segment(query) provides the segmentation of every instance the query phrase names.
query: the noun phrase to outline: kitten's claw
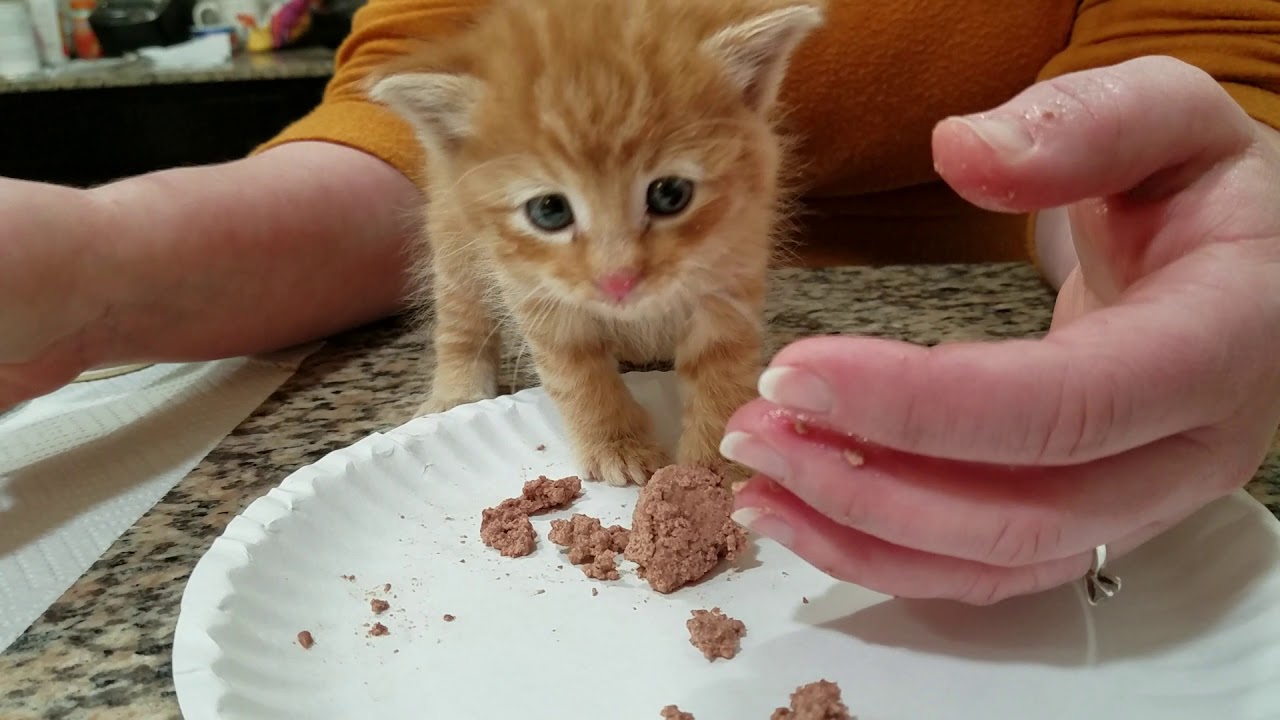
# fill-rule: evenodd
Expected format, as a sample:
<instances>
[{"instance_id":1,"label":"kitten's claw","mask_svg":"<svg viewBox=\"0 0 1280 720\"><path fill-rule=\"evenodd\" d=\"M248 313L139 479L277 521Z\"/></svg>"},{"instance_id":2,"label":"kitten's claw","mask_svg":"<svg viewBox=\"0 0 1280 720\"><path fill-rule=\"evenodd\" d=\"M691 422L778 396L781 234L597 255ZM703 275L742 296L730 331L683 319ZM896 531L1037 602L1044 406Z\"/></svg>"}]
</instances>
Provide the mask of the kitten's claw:
<instances>
[{"instance_id":1,"label":"kitten's claw","mask_svg":"<svg viewBox=\"0 0 1280 720\"><path fill-rule=\"evenodd\" d=\"M601 444L585 451L584 456L585 471L588 476L613 486L620 487L632 484L643 486L656 470L667 464L667 459L662 451L648 443L634 438L629 438L624 440Z\"/></svg>"}]
</instances>

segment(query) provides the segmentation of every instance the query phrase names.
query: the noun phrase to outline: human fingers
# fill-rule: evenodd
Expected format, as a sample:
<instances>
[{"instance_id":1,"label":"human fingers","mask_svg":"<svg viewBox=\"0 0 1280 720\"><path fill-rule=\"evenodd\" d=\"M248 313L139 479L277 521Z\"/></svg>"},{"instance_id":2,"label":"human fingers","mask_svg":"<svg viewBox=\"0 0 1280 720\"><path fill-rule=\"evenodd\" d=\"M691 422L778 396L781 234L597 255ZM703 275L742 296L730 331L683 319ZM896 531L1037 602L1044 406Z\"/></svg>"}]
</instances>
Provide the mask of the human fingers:
<instances>
[{"instance_id":1,"label":"human fingers","mask_svg":"<svg viewBox=\"0 0 1280 720\"><path fill-rule=\"evenodd\" d=\"M896 597L918 599L949 599L977 605L989 605L1010 597L1044 591L1082 578L1092 563L1092 550L1050 561L1014 567L1002 567L930 553L896 545L830 520L765 476L755 476L736 495L735 519L753 531L779 542L802 559L833 578ZM1169 527L1160 522L1144 527L1106 544L1108 560L1121 557Z\"/></svg>"},{"instance_id":2,"label":"human fingers","mask_svg":"<svg viewBox=\"0 0 1280 720\"><path fill-rule=\"evenodd\" d=\"M1156 198L1177 192L1226 156L1242 152L1258 139L1256 125L1211 76L1196 67L1169 57L1145 57L1108 67L1081 71L1033 85L999 107L974 115L944 119L932 134L935 165L942 177L968 201L991 210L1027 212L1065 205L1085 199L1125 194Z\"/></svg>"},{"instance_id":3,"label":"human fingers","mask_svg":"<svg viewBox=\"0 0 1280 720\"><path fill-rule=\"evenodd\" d=\"M1275 366L1267 336L1257 330L1280 318L1240 311L1242 304L1266 309L1257 301L1275 290L1254 262L1227 257L1244 249L1231 246L1181 267L1129 294L1124 303L1098 309L1055 329L1044 338L940 345L933 348L879 338L827 336L798 340L777 353L757 383L761 396L777 405L800 412L829 427L903 452L962 461L1025 465L1078 464L1141 447L1162 438L1222 422L1250 399L1258 373Z\"/></svg>"},{"instance_id":4,"label":"human fingers","mask_svg":"<svg viewBox=\"0 0 1280 720\"><path fill-rule=\"evenodd\" d=\"M721 451L726 457L767 475L828 520L892 544L932 554L1003 567L1025 566L1073 557L1149 523L1177 521L1217 496L1237 488L1248 476L1249 456L1234 461L1218 448L1232 446L1209 435L1171 437L1120 455L1077 466L1038 468L939 461L864 444L814 426L797 433L792 416L758 401L730 421Z\"/></svg>"}]
</instances>

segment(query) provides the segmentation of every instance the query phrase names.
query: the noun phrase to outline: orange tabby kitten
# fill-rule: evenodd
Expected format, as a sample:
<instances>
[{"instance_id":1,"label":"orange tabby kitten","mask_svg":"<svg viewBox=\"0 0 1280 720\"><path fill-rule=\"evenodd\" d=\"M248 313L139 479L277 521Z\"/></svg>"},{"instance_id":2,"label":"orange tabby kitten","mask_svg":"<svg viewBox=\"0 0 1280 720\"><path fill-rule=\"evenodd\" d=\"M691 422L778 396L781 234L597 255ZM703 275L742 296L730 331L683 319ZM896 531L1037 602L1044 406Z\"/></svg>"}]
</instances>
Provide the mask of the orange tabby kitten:
<instances>
[{"instance_id":1,"label":"orange tabby kitten","mask_svg":"<svg viewBox=\"0 0 1280 720\"><path fill-rule=\"evenodd\" d=\"M560 410L585 473L614 485L641 484L668 459L656 445L647 415L626 391L617 363L674 359L683 397L682 434L676 462L725 466L717 450L728 416L754 396L762 358L762 320L767 270L779 217L783 144L773 118L779 85L793 49L823 20L819 6L794 0L495 0L467 31L401 58L369 80L369 95L411 123L427 152L429 197L425 237L432 247L421 273L434 298L436 366L432 391L420 413L431 413L496 395L500 321L511 318L528 345L543 386Z\"/></svg>"}]
</instances>

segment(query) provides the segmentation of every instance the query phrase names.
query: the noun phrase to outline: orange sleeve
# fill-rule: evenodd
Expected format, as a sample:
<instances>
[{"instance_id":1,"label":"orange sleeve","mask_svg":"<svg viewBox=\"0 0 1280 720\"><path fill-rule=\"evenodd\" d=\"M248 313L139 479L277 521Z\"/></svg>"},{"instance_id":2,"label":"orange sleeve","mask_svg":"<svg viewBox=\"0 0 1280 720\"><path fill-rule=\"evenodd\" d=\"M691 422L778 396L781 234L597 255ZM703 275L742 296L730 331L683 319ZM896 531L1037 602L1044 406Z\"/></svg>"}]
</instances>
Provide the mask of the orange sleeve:
<instances>
[{"instance_id":1,"label":"orange sleeve","mask_svg":"<svg viewBox=\"0 0 1280 720\"><path fill-rule=\"evenodd\" d=\"M361 81L375 68L424 40L454 32L471 20L484 4L484 0L371 0L353 15L351 31L338 50L335 61L335 72L325 90L321 105L254 150L255 154L285 143L305 140L330 142L355 148L380 159L394 167L421 187L424 161L420 146L408 125L384 107L369 100L361 91Z\"/></svg>"},{"instance_id":2,"label":"orange sleeve","mask_svg":"<svg viewBox=\"0 0 1280 720\"><path fill-rule=\"evenodd\" d=\"M1043 80L1078 71L1113 65L1142 56L1161 55L1174 57L1197 67L1214 77L1248 114L1259 122L1280 130L1280 2L1273 0L1082 0L1067 47L1049 61L1036 79ZM1032 257L1036 257L1034 242L1035 218L1032 214L1027 241Z\"/></svg>"}]
</instances>

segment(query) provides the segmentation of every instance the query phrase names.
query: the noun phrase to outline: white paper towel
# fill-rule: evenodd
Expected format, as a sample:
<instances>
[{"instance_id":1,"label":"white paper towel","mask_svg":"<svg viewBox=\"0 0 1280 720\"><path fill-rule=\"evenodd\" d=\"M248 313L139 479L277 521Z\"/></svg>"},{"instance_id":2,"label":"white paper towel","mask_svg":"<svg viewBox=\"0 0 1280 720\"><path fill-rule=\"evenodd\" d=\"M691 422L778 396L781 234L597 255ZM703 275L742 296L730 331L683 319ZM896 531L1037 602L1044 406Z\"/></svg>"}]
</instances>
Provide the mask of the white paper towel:
<instances>
[{"instance_id":1,"label":"white paper towel","mask_svg":"<svg viewBox=\"0 0 1280 720\"><path fill-rule=\"evenodd\" d=\"M314 345L278 354L205 363L161 364L122 376L72 385L0 415L0 649L8 646L98 559L102 553L204 458L229 433L295 372L302 360L320 346Z\"/></svg>"}]
</instances>

